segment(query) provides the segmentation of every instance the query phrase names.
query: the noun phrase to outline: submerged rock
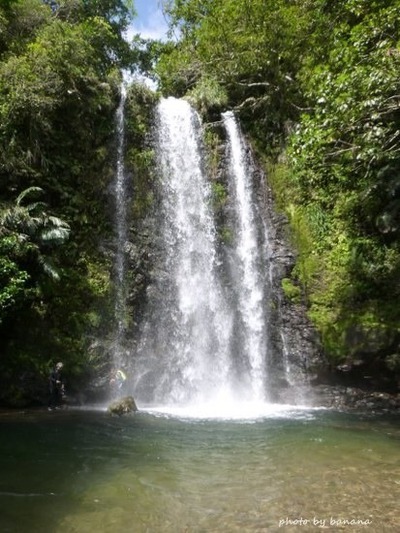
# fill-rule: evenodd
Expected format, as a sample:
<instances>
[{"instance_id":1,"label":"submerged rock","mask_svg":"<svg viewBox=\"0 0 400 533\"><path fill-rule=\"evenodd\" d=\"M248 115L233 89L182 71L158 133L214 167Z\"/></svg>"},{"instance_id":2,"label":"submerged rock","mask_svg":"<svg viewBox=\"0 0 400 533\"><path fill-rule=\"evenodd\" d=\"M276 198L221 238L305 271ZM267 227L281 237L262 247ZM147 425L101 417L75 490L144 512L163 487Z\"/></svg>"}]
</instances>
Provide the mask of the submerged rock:
<instances>
[{"instance_id":1,"label":"submerged rock","mask_svg":"<svg viewBox=\"0 0 400 533\"><path fill-rule=\"evenodd\" d=\"M138 411L134 398L131 396L127 396L119 399L110 404L108 408L108 412L113 415L121 416L128 413Z\"/></svg>"}]
</instances>

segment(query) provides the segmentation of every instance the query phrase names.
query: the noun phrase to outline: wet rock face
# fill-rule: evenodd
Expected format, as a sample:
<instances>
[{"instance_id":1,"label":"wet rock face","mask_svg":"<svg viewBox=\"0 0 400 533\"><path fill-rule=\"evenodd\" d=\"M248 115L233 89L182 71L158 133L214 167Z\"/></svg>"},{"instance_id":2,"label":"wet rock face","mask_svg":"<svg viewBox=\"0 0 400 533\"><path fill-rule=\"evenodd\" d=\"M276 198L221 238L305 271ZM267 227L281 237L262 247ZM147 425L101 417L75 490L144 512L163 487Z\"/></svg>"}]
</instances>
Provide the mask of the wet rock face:
<instances>
[{"instance_id":1,"label":"wet rock face","mask_svg":"<svg viewBox=\"0 0 400 533\"><path fill-rule=\"evenodd\" d=\"M348 387L341 385L317 385L313 388L314 400L317 405L349 412L356 412L370 414L400 414L400 393L390 393L377 391L365 390L355 387Z\"/></svg>"},{"instance_id":2,"label":"wet rock face","mask_svg":"<svg viewBox=\"0 0 400 533\"><path fill-rule=\"evenodd\" d=\"M286 379L289 379L289 386L300 386L306 382L310 382L316 374L324 373L328 367L327 362L323 355L318 334L307 316L307 309L304 303L290 300L285 296L282 286L282 280L290 276L296 260L295 254L288 242L288 221L285 215L276 212L274 207L273 194L267 183L267 177L259 169L258 184L259 189L258 193L263 210L263 216L267 229L268 227L271 294L272 302L270 306L271 332L273 353L277 354L273 362L276 367L286 365Z\"/></svg>"}]
</instances>

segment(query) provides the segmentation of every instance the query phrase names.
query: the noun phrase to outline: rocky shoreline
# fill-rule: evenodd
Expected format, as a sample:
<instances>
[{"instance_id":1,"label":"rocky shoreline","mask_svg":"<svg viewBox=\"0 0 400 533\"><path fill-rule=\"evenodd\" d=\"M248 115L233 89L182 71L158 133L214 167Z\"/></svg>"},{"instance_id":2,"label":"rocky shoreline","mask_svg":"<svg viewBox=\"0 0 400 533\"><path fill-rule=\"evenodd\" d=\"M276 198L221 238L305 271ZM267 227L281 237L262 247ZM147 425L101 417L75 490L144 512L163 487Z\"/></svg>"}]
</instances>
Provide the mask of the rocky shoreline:
<instances>
[{"instance_id":1,"label":"rocky shoreline","mask_svg":"<svg viewBox=\"0 0 400 533\"><path fill-rule=\"evenodd\" d=\"M339 385L318 385L313 387L314 399L315 405L319 405L337 410L357 413L378 414L393 414L400 415L400 392L393 393L371 390L364 390L358 387Z\"/></svg>"}]
</instances>

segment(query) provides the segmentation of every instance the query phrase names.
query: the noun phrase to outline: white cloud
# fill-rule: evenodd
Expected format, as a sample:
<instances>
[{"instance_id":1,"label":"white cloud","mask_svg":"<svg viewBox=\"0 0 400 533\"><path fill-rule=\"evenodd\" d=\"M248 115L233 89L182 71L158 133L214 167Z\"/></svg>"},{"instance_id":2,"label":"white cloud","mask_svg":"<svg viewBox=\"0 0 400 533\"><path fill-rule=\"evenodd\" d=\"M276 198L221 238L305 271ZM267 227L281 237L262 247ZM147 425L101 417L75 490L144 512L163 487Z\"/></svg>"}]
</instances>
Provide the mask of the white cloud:
<instances>
[{"instance_id":1,"label":"white cloud","mask_svg":"<svg viewBox=\"0 0 400 533\"><path fill-rule=\"evenodd\" d=\"M142 23L141 21L135 21L128 29L126 33L127 40L131 40L133 36L139 33L144 38L149 39L153 39L166 40L166 35L168 28L167 24L161 11L156 11L151 17L151 19L146 21L146 23Z\"/></svg>"}]
</instances>

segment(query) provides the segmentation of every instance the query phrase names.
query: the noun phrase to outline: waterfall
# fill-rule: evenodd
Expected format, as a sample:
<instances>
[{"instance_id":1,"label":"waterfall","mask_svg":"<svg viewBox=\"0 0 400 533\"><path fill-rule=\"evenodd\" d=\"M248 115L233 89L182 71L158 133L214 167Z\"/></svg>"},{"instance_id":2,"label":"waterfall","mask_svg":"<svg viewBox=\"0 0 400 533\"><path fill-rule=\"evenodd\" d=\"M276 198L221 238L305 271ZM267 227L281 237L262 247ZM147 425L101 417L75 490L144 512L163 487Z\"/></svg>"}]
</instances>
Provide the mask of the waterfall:
<instances>
[{"instance_id":1,"label":"waterfall","mask_svg":"<svg viewBox=\"0 0 400 533\"><path fill-rule=\"evenodd\" d=\"M127 239L127 202L126 198L127 192L127 180L124 161L125 135L125 116L126 86L122 82L121 89L121 95L119 104L116 114L117 150L116 173L114 185L115 207L116 218L115 222L116 232L115 277L115 309L116 329L113 349L115 365L119 367L123 363L122 350L122 344L126 328L126 310L125 277L126 271L125 250L125 246Z\"/></svg>"},{"instance_id":2,"label":"waterfall","mask_svg":"<svg viewBox=\"0 0 400 533\"><path fill-rule=\"evenodd\" d=\"M226 112L222 116L228 139L227 147L228 151L229 171L233 208L235 215L235 246L232 267L233 285L236 289L238 302L238 313L240 317L242 344L242 356L248 361L251 386L253 390L253 396L259 400L265 400L266 388L267 327L266 318L266 306L264 290L265 282L263 272L267 267L262 262L262 258L256 213L256 209L252 179L252 169L246 153L246 148L233 112Z\"/></svg>"},{"instance_id":3,"label":"waterfall","mask_svg":"<svg viewBox=\"0 0 400 533\"><path fill-rule=\"evenodd\" d=\"M272 399L276 378L272 368L280 354L271 357L270 306L270 292L272 284L271 247L267 220L262 212L255 169L234 114L226 111L222 117L227 139L224 171L227 199L225 226L233 238L223 245L217 228L212 206L212 186L206 171L203 142L203 130L199 116L186 101L168 97L160 101L157 107L154 134L156 161L155 209L153 215L154 259L147 292L145 310L141 318L139 338L132 359L133 391L139 403L166 406L211 404L211 414L222 407L236 413L246 404L252 413Z\"/></svg>"},{"instance_id":4,"label":"waterfall","mask_svg":"<svg viewBox=\"0 0 400 533\"><path fill-rule=\"evenodd\" d=\"M178 403L206 401L210 397L223 393L230 384L231 367L230 350L232 315L218 275L218 259L216 251L216 234L211 205L211 188L204 169L200 119L187 102L168 97L159 103L157 111L156 146L158 156L159 190L159 236L160 263L149 305L149 311L138 350L135 373L137 382L135 390L139 396L147 389L152 388L150 398L157 401Z\"/></svg>"}]
</instances>

